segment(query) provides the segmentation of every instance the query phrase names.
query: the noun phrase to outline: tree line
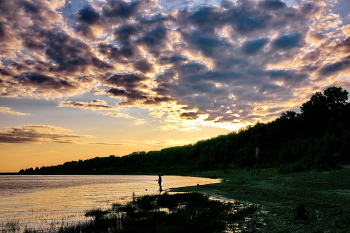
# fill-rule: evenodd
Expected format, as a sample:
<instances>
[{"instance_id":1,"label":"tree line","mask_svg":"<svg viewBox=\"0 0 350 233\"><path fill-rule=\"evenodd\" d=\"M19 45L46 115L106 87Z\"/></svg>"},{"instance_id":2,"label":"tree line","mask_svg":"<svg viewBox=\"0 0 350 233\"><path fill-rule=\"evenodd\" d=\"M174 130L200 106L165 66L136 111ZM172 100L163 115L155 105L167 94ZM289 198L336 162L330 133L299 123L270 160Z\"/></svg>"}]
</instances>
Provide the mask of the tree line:
<instances>
[{"instance_id":1,"label":"tree line","mask_svg":"<svg viewBox=\"0 0 350 233\"><path fill-rule=\"evenodd\" d=\"M248 126L237 131L188 145L166 148L159 151L152 151L146 152L142 151L136 152L120 157L112 155L108 157L96 157L91 159L67 162L61 165L23 169L17 174L126 174L148 174L152 173L175 174L189 174L202 171L218 169L224 169L236 167L241 168L278 168L281 173L315 170L325 170L337 168L350 162L350 104L348 100L348 91L340 87L331 86L322 92L317 92L306 102L300 108L300 113L289 111L284 112L276 120L266 123L257 123L253 126Z\"/></svg>"}]
</instances>

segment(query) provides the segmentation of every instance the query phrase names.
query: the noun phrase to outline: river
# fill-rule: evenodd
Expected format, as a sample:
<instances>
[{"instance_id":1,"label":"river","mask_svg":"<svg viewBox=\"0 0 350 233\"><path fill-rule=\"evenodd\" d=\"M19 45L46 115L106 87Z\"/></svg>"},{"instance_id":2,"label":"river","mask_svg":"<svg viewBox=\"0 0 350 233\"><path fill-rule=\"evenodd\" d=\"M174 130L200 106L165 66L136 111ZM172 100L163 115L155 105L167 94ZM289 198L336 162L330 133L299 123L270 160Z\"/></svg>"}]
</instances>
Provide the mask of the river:
<instances>
[{"instance_id":1,"label":"river","mask_svg":"<svg viewBox=\"0 0 350 233\"><path fill-rule=\"evenodd\" d=\"M66 224L84 220L85 211L96 208L107 209L114 203L125 203L131 200L133 195L138 196L159 193L158 189L157 176L133 175L48 175L40 176L2 175L0 178L0 227L2 232L12 224L21 229L16 232L23 232L25 228L43 230L59 226L63 223ZM218 180L193 177L169 176L163 176L163 188L165 191L171 188L198 185L202 185L219 182Z\"/></svg>"}]
</instances>

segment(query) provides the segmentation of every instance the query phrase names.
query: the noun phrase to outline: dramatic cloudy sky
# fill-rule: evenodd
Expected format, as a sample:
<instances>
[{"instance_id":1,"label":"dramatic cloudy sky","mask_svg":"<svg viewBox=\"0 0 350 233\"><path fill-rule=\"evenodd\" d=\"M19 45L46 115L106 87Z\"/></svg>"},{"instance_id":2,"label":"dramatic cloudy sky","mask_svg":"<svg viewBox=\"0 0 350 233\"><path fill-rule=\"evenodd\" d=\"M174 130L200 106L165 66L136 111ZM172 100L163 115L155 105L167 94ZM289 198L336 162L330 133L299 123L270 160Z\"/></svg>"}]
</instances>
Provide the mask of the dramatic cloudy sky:
<instances>
[{"instance_id":1,"label":"dramatic cloudy sky","mask_svg":"<svg viewBox=\"0 0 350 233\"><path fill-rule=\"evenodd\" d=\"M208 0L204 1L180 0L140 0L136 1L106 0L0 0L0 171L17 171L22 168L60 164L66 161L113 155L121 156L136 151L147 151L191 143L232 131L251 124L273 120L284 111L295 110L314 93L334 84L350 91L350 0Z\"/></svg>"}]
</instances>

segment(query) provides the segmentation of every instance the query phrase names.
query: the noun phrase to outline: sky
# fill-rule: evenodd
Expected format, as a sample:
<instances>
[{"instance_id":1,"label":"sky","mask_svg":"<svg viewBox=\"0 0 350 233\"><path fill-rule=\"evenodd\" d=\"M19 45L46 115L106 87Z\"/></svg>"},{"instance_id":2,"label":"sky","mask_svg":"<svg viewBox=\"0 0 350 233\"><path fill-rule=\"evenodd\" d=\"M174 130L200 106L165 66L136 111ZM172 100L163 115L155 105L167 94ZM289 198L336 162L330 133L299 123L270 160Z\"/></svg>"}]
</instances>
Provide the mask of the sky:
<instances>
[{"instance_id":1,"label":"sky","mask_svg":"<svg viewBox=\"0 0 350 233\"><path fill-rule=\"evenodd\" d=\"M113 155L122 156L133 152L158 150L168 147L184 145L231 132L255 123L272 121L288 110L299 111L300 105L308 100L311 95L330 86L340 86L350 91L350 2L346 0L220 0L193 1L184 0L0 0L0 172L16 172L24 168L57 165L68 161Z\"/></svg>"}]
</instances>

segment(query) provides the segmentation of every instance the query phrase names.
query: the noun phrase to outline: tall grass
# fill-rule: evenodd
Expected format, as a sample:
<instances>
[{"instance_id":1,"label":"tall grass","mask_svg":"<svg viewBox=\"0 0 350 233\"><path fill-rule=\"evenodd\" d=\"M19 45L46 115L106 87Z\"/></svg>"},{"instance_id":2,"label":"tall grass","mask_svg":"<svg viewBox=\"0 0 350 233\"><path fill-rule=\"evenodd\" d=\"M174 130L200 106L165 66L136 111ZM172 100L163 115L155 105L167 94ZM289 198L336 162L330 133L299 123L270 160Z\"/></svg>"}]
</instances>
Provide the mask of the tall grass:
<instances>
[{"instance_id":1,"label":"tall grass","mask_svg":"<svg viewBox=\"0 0 350 233\"><path fill-rule=\"evenodd\" d=\"M62 225L54 230L50 228L50 232L69 233L132 233L136 232L151 233L173 233L177 232L190 233L201 233L224 232L227 230L227 226L233 222L244 221L245 217L254 213L258 207L251 205L242 205L242 203L226 203L219 201L210 199L204 195L196 193L179 193L170 195L166 193L161 195L148 195L136 198L132 201L123 205L116 203L109 210L95 209L85 212L86 220L73 224L62 223ZM45 231L26 229L24 233L45 232Z\"/></svg>"},{"instance_id":2,"label":"tall grass","mask_svg":"<svg viewBox=\"0 0 350 233\"><path fill-rule=\"evenodd\" d=\"M19 221L8 221L6 222L1 224L1 233L12 233L19 232L20 230L20 226Z\"/></svg>"},{"instance_id":3,"label":"tall grass","mask_svg":"<svg viewBox=\"0 0 350 233\"><path fill-rule=\"evenodd\" d=\"M295 208L294 219L297 220L303 220L308 219L307 215L306 214L306 209L305 204L302 203L298 204Z\"/></svg>"}]
</instances>

